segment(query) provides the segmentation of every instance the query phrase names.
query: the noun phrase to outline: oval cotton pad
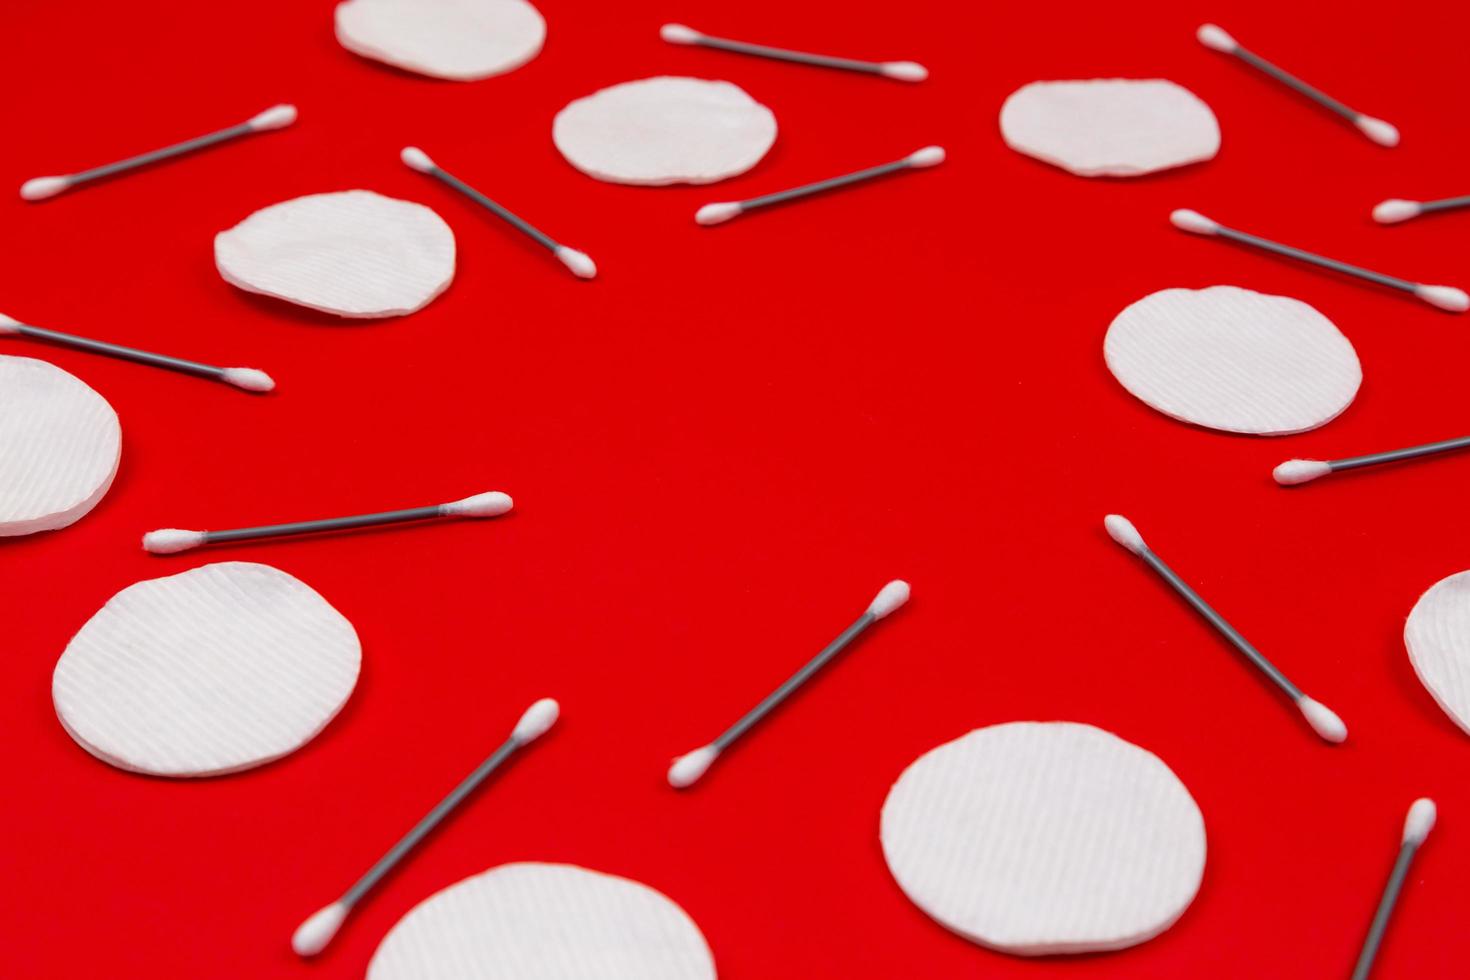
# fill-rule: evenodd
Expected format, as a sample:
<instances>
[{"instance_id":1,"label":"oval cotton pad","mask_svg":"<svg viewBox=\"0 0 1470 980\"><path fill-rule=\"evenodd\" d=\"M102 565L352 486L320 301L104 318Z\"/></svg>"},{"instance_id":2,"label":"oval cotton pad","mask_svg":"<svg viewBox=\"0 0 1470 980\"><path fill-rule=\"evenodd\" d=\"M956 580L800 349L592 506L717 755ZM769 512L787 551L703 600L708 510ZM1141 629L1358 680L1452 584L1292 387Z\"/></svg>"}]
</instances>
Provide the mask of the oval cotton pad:
<instances>
[{"instance_id":1,"label":"oval cotton pad","mask_svg":"<svg viewBox=\"0 0 1470 980\"><path fill-rule=\"evenodd\" d=\"M1422 595L1409 615L1405 628L1405 641L1411 663L1420 681L1443 710L1466 732L1470 734L1470 570L1449 576L1438 582Z\"/></svg>"},{"instance_id":2,"label":"oval cotton pad","mask_svg":"<svg viewBox=\"0 0 1470 980\"><path fill-rule=\"evenodd\" d=\"M635 185L706 184L746 172L764 157L776 138L777 126L773 113L730 82L663 76L619 84L570 103L555 116L552 135L556 146L574 167L600 180Z\"/></svg>"},{"instance_id":3,"label":"oval cotton pad","mask_svg":"<svg viewBox=\"0 0 1470 980\"><path fill-rule=\"evenodd\" d=\"M691 918L664 895L638 882L569 865L514 862L461 881L433 895L408 912L386 935L368 966L367 980L595 980L714 980L716 973L708 944Z\"/></svg>"},{"instance_id":4,"label":"oval cotton pad","mask_svg":"<svg viewBox=\"0 0 1470 980\"><path fill-rule=\"evenodd\" d=\"M1167 80L1108 79L1083 81L1044 81L1031 83L1015 91L1003 105L999 119L1004 141L1015 150L1084 177L1132 177L1210 159L1219 151L1220 133L1216 118L1207 105L1187 89Z\"/></svg>"},{"instance_id":5,"label":"oval cotton pad","mask_svg":"<svg viewBox=\"0 0 1470 980\"><path fill-rule=\"evenodd\" d=\"M222 278L239 288L344 317L378 318L402 315L421 309L447 288L454 276L456 252L454 233L437 214L425 206L359 190L305 196L266 207L215 238L215 261Z\"/></svg>"},{"instance_id":6,"label":"oval cotton pad","mask_svg":"<svg viewBox=\"0 0 1470 980\"><path fill-rule=\"evenodd\" d=\"M1024 722L981 728L926 753L906 769L888 795L881 815L881 842L889 869L908 898L941 924L981 945L1022 956L1118 949L1146 941L1170 927L1191 903L1200 885L1207 847L1201 813L1184 785L1158 757L1103 730L1085 724Z\"/></svg>"},{"instance_id":7,"label":"oval cotton pad","mask_svg":"<svg viewBox=\"0 0 1470 980\"><path fill-rule=\"evenodd\" d=\"M85 750L118 768L162 776L191 777L216 775L254 767L288 754L312 739L339 711L355 687L360 667L360 645L353 626L316 592L292 576L262 563L224 562L132 585L117 594L76 633L59 660L53 675L53 702L63 727Z\"/></svg>"},{"instance_id":8,"label":"oval cotton pad","mask_svg":"<svg viewBox=\"0 0 1470 980\"><path fill-rule=\"evenodd\" d=\"M347 0L335 8L335 32L340 45L356 54L420 74L448 80L471 81L506 73L532 60L540 52L546 35L546 23L536 8L524 0Z\"/></svg>"},{"instance_id":9,"label":"oval cotton pad","mask_svg":"<svg viewBox=\"0 0 1470 980\"><path fill-rule=\"evenodd\" d=\"M17 536L65 527L75 522L95 507L111 486L118 469L121 450L121 431L118 417L106 400L78 378L47 362L24 357L0 356L0 537Z\"/></svg>"},{"instance_id":10,"label":"oval cotton pad","mask_svg":"<svg viewBox=\"0 0 1470 980\"><path fill-rule=\"evenodd\" d=\"M1153 408L1179 420L1222 431L1263 435L1282 435L1314 429L1337 417L1354 400L1363 376L1354 347L1332 322L1305 302L1229 286L1215 286L1200 290L1173 288L1154 293L1122 310L1109 327L1103 347L1108 368L1128 391Z\"/></svg>"}]
</instances>

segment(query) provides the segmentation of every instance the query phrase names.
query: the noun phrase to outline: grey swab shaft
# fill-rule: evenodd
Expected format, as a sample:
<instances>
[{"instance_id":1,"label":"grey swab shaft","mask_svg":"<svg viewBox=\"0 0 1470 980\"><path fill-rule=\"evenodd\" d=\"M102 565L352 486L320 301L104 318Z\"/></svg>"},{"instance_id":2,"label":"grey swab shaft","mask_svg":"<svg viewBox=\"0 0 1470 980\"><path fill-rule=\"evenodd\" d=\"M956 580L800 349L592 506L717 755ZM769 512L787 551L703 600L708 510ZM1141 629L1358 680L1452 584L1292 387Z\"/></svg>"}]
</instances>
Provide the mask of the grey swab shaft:
<instances>
[{"instance_id":1,"label":"grey swab shaft","mask_svg":"<svg viewBox=\"0 0 1470 980\"><path fill-rule=\"evenodd\" d=\"M1295 685L1207 603L1200 595L1145 545L1140 557L1221 634L1294 701L1300 700L1304 694Z\"/></svg>"},{"instance_id":2,"label":"grey swab shaft","mask_svg":"<svg viewBox=\"0 0 1470 980\"><path fill-rule=\"evenodd\" d=\"M327 519L322 519L247 528L204 532L206 543L229 542L276 536L335 530L413 521L442 516L442 505L430 506Z\"/></svg>"},{"instance_id":3,"label":"grey swab shaft","mask_svg":"<svg viewBox=\"0 0 1470 980\"><path fill-rule=\"evenodd\" d=\"M140 167L207 147L254 131L247 122L113 163L67 176L68 183L72 186Z\"/></svg>"},{"instance_id":4,"label":"grey swab shaft","mask_svg":"<svg viewBox=\"0 0 1470 980\"><path fill-rule=\"evenodd\" d=\"M1223 226L1218 226L1217 234L1221 237L1255 246L1261 249L1411 293L1416 291L1418 284L1407 280L1379 273L1322 256Z\"/></svg>"},{"instance_id":5,"label":"grey swab shaft","mask_svg":"<svg viewBox=\"0 0 1470 980\"><path fill-rule=\"evenodd\" d=\"M434 166L428 172L434 177L473 200L548 249L554 252L561 247L559 243L526 221L466 183L441 168Z\"/></svg>"},{"instance_id":6,"label":"grey swab shaft","mask_svg":"<svg viewBox=\"0 0 1470 980\"><path fill-rule=\"evenodd\" d=\"M1368 933L1352 976L1352 980L1365 980L1369 977L1379 948L1402 887L1419 845L1411 841L1403 844L1399 852Z\"/></svg>"},{"instance_id":7,"label":"grey swab shaft","mask_svg":"<svg viewBox=\"0 0 1470 980\"><path fill-rule=\"evenodd\" d=\"M701 35L695 43L701 46L737 53L796 63L877 74L882 74L882 67L880 63L814 54L715 37Z\"/></svg>"},{"instance_id":8,"label":"grey swab shaft","mask_svg":"<svg viewBox=\"0 0 1470 980\"><path fill-rule=\"evenodd\" d=\"M513 735L466 778L425 816L352 886L341 898L341 903L351 908L367 893L427 835L454 810L496 769L521 746Z\"/></svg>"},{"instance_id":9,"label":"grey swab shaft","mask_svg":"<svg viewBox=\"0 0 1470 980\"><path fill-rule=\"evenodd\" d=\"M214 378L222 378L225 369L210 365L172 357L29 325L17 324L12 328L22 335L63 345L141 363Z\"/></svg>"},{"instance_id":10,"label":"grey swab shaft","mask_svg":"<svg viewBox=\"0 0 1470 980\"><path fill-rule=\"evenodd\" d=\"M1233 53L1242 60L1298 92L1350 121L1355 121L1361 114L1318 89L1241 46L1237 45Z\"/></svg>"},{"instance_id":11,"label":"grey swab shaft","mask_svg":"<svg viewBox=\"0 0 1470 980\"><path fill-rule=\"evenodd\" d=\"M860 170L852 173L753 198L738 203L743 212L804 197L907 169L911 169L911 163L906 158L901 160Z\"/></svg>"},{"instance_id":12,"label":"grey swab shaft","mask_svg":"<svg viewBox=\"0 0 1470 980\"><path fill-rule=\"evenodd\" d=\"M1343 470L1413 458L1447 451L1470 447L1470 436L1399 449L1329 461L1327 465L1334 471Z\"/></svg>"},{"instance_id":13,"label":"grey swab shaft","mask_svg":"<svg viewBox=\"0 0 1470 980\"><path fill-rule=\"evenodd\" d=\"M717 750L722 751L746 732L802 685L839 653L877 619L872 613L866 612L811 660L715 740L712 744Z\"/></svg>"},{"instance_id":14,"label":"grey swab shaft","mask_svg":"<svg viewBox=\"0 0 1470 980\"><path fill-rule=\"evenodd\" d=\"M1470 206L1470 195L1455 197L1420 203L1419 210L1423 213L1460 208Z\"/></svg>"}]
</instances>

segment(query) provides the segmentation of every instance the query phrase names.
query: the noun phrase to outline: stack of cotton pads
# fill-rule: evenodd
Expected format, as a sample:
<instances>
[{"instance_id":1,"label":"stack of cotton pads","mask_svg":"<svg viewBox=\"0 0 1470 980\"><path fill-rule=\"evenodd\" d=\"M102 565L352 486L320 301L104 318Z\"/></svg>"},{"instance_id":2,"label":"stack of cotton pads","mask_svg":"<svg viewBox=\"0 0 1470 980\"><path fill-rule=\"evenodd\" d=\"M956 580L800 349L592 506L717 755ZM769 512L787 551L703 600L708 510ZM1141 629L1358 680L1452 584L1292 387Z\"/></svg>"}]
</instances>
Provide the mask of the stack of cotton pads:
<instances>
[{"instance_id":1,"label":"stack of cotton pads","mask_svg":"<svg viewBox=\"0 0 1470 980\"><path fill-rule=\"evenodd\" d=\"M541 49L546 35L546 23L536 8L525 0L347 0L335 8L335 35L344 48L362 56L429 77L459 81L472 81L506 73L534 59Z\"/></svg>"}]
</instances>

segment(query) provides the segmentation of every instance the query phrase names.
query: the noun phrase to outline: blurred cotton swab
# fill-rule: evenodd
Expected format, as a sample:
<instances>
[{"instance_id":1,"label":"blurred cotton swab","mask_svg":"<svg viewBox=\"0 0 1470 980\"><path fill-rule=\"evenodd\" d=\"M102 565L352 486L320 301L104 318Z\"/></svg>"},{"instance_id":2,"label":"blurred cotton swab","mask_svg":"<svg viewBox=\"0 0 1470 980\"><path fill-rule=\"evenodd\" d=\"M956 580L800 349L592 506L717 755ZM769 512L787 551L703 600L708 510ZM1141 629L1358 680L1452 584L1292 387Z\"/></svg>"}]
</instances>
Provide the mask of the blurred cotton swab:
<instances>
[{"instance_id":1,"label":"blurred cotton swab","mask_svg":"<svg viewBox=\"0 0 1470 980\"><path fill-rule=\"evenodd\" d=\"M274 389L276 383L264 372L256 369L235 367L223 368L122 346L21 323L0 313L0 335L19 335L91 352L222 381L245 390L255 392L267 392Z\"/></svg>"},{"instance_id":2,"label":"blurred cotton swab","mask_svg":"<svg viewBox=\"0 0 1470 980\"><path fill-rule=\"evenodd\" d=\"M1205 24L1197 30L1197 39L1211 49L1232 55L1321 105L1350 122L1372 141L1386 147L1396 146L1401 139L1398 130L1386 121L1362 114L1243 47L1224 30L1213 24Z\"/></svg>"},{"instance_id":3,"label":"blurred cotton swab","mask_svg":"<svg viewBox=\"0 0 1470 980\"><path fill-rule=\"evenodd\" d=\"M402 162L412 169L433 177L484 207L550 251L578 278L593 279L597 273L596 264L585 253L561 244L482 193L441 168L418 147L405 147L400 154Z\"/></svg>"},{"instance_id":4,"label":"blurred cotton swab","mask_svg":"<svg viewBox=\"0 0 1470 980\"><path fill-rule=\"evenodd\" d=\"M1383 224L1389 224L1403 222L1421 215L1441 211L1470 207L1470 195L1423 202L1398 199L1385 200L1376 205L1372 213L1375 220Z\"/></svg>"},{"instance_id":5,"label":"blurred cotton swab","mask_svg":"<svg viewBox=\"0 0 1470 980\"><path fill-rule=\"evenodd\" d=\"M361 515L219 531L200 531L169 528L149 532L143 536L143 549L154 554L171 554L193 549L202 545L384 525L444 517L493 517L509 512L513 506L512 499L504 492L492 491L444 504Z\"/></svg>"},{"instance_id":6,"label":"blurred cotton swab","mask_svg":"<svg viewBox=\"0 0 1470 980\"><path fill-rule=\"evenodd\" d=\"M1139 557L1197 611L1209 623L1291 699L1318 735L1330 743L1342 743L1347 737L1346 727L1337 715L1324 705L1308 697L1222 617L1148 547L1132 523L1120 515L1108 515L1105 519L1105 528L1113 540Z\"/></svg>"},{"instance_id":7,"label":"blurred cotton swab","mask_svg":"<svg viewBox=\"0 0 1470 980\"><path fill-rule=\"evenodd\" d=\"M1431 455L1470 447L1470 436L1452 439L1393 450L1328 461L1293 459L1279 464L1273 471L1273 478L1281 485L1296 485L1308 482L1335 472Z\"/></svg>"},{"instance_id":8,"label":"blurred cotton swab","mask_svg":"<svg viewBox=\"0 0 1470 980\"><path fill-rule=\"evenodd\" d=\"M923 65L910 61L872 62L800 52L706 35L689 27L679 24L665 24L660 30L661 38L671 44L699 46L736 53L802 64L873 74L908 82L919 82L928 78L928 71Z\"/></svg>"},{"instance_id":9,"label":"blurred cotton swab","mask_svg":"<svg viewBox=\"0 0 1470 980\"><path fill-rule=\"evenodd\" d=\"M696 211L696 221L703 226L722 223L749 211L798 199L901 171L934 167L945 160L945 151L939 146L928 146L899 160L836 177L737 202L724 202L708 204Z\"/></svg>"},{"instance_id":10,"label":"blurred cotton swab","mask_svg":"<svg viewBox=\"0 0 1470 980\"><path fill-rule=\"evenodd\" d=\"M39 177L26 181L20 189L20 196L29 201L40 201L82 184L124 172L253 133L283 128L292 124L297 118L297 109L287 103L271 108L238 125L120 161L73 174Z\"/></svg>"},{"instance_id":11,"label":"blurred cotton swab","mask_svg":"<svg viewBox=\"0 0 1470 980\"><path fill-rule=\"evenodd\" d=\"M1437 813L1434 801L1421 797L1411 805L1405 822L1400 849L1363 946L1351 980L1365 980L1369 977L1380 945L1405 880L1418 849L1423 843L1435 824Z\"/></svg>"},{"instance_id":12,"label":"blurred cotton swab","mask_svg":"<svg viewBox=\"0 0 1470 980\"><path fill-rule=\"evenodd\" d=\"M1321 256L1224 226L1193 210L1179 209L1170 214L1171 223L1181 230L1196 234L1223 238L1245 244L1269 252L1295 259L1409 293L1435 307L1453 312L1463 312L1470 308L1470 298L1463 290L1447 286L1422 284L1383 274Z\"/></svg>"},{"instance_id":13,"label":"blurred cotton swab","mask_svg":"<svg viewBox=\"0 0 1470 980\"><path fill-rule=\"evenodd\" d=\"M523 715L506 741L424 817L335 902L317 911L300 925L292 937L292 947L297 954L304 957L316 955L328 945L356 904L429 833L448 816L493 772L517 751L537 739L554 725L559 715L559 704L548 698L535 702Z\"/></svg>"},{"instance_id":14,"label":"blurred cotton swab","mask_svg":"<svg viewBox=\"0 0 1470 980\"><path fill-rule=\"evenodd\" d=\"M908 601L911 587L903 580L894 580L883 587L862 615L810 661L711 743L675 759L666 776L674 788L685 788L699 780L721 753L800 687L871 625L889 615Z\"/></svg>"}]
</instances>

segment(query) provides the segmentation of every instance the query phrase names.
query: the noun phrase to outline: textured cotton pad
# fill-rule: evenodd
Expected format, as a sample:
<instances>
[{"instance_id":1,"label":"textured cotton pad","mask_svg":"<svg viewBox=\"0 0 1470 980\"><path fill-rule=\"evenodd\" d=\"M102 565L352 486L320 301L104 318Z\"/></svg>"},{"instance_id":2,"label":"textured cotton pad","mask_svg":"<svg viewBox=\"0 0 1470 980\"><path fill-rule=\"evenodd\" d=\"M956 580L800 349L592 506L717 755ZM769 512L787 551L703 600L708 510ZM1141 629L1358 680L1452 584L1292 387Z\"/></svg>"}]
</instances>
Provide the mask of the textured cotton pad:
<instances>
[{"instance_id":1,"label":"textured cotton pad","mask_svg":"<svg viewBox=\"0 0 1470 980\"><path fill-rule=\"evenodd\" d=\"M762 159L775 141L777 126L773 113L731 82L661 76L616 85L570 103L555 117L552 136L557 147L574 167L600 180L636 185L705 184L743 173Z\"/></svg>"},{"instance_id":2,"label":"textured cotton pad","mask_svg":"<svg viewBox=\"0 0 1470 980\"><path fill-rule=\"evenodd\" d=\"M82 747L104 761L127 770L163 776L190 777L216 775L258 766L290 753L312 739L336 715L354 689L360 669L360 644L351 624L310 587L272 566L227 561L132 585L118 593L78 631L58 661L53 676L53 702L62 725Z\"/></svg>"},{"instance_id":3,"label":"textured cotton pad","mask_svg":"<svg viewBox=\"0 0 1470 980\"><path fill-rule=\"evenodd\" d=\"M1047 81L1030 83L1011 94L1001 109L1000 124L1003 136L1010 148L1082 176L1136 176L1210 159L1217 154L1221 140L1218 124L1210 108L1190 91L1168 80L1109 79L1084 81Z\"/></svg>"},{"instance_id":4,"label":"textured cotton pad","mask_svg":"<svg viewBox=\"0 0 1470 980\"><path fill-rule=\"evenodd\" d=\"M335 30L339 44L357 54L420 74L449 80L472 81L508 72L532 60L540 52L546 35L546 23L536 8L524 0L348 0L335 7Z\"/></svg>"},{"instance_id":5,"label":"textured cotton pad","mask_svg":"<svg viewBox=\"0 0 1470 980\"><path fill-rule=\"evenodd\" d=\"M1184 785L1158 757L1101 729L1084 724L1023 722L981 728L926 753L905 770L886 798L881 817L881 841L888 867L907 896L936 921L972 941L1009 953L1032 955L1118 949L1146 941L1174 924L1194 898L1203 873L1207 843L1201 813Z\"/></svg>"},{"instance_id":6,"label":"textured cotton pad","mask_svg":"<svg viewBox=\"0 0 1470 980\"><path fill-rule=\"evenodd\" d=\"M1421 682L1439 705L1461 728L1470 734L1470 570L1452 575L1438 582L1419 598L1409 616L1405 628L1405 641L1411 663Z\"/></svg>"},{"instance_id":7,"label":"textured cotton pad","mask_svg":"<svg viewBox=\"0 0 1470 980\"><path fill-rule=\"evenodd\" d=\"M568 865L535 863L507 864L463 880L429 897L401 919L383 940L368 966L367 980L702 980L713 980L716 975L711 953L697 926L683 910L659 892L637 882Z\"/></svg>"},{"instance_id":8,"label":"textured cotton pad","mask_svg":"<svg viewBox=\"0 0 1470 980\"><path fill-rule=\"evenodd\" d=\"M21 357L0 356L0 537L17 536L69 526L90 511L108 491L117 472L121 450L121 428L115 412L102 396L76 377L44 361Z\"/></svg>"},{"instance_id":9,"label":"textured cotton pad","mask_svg":"<svg viewBox=\"0 0 1470 980\"><path fill-rule=\"evenodd\" d=\"M447 288L454 276L456 252L454 236L448 225L428 207L361 190L304 196L264 208L215 238L215 261L222 278L237 287L344 317L377 318L404 315L422 308Z\"/></svg>"},{"instance_id":10,"label":"textured cotton pad","mask_svg":"<svg viewBox=\"0 0 1470 980\"><path fill-rule=\"evenodd\" d=\"M1361 367L1353 346L1329 319L1302 301L1228 286L1216 286L1201 290L1175 288L1153 293L1123 310L1110 325L1103 347L1109 369L1128 391L1158 411L1180 420L1223 431L1264 435L1282 435L1314 429L1337 417L1352 402L1362 381Z\"/></svg>"}]
</instances>

